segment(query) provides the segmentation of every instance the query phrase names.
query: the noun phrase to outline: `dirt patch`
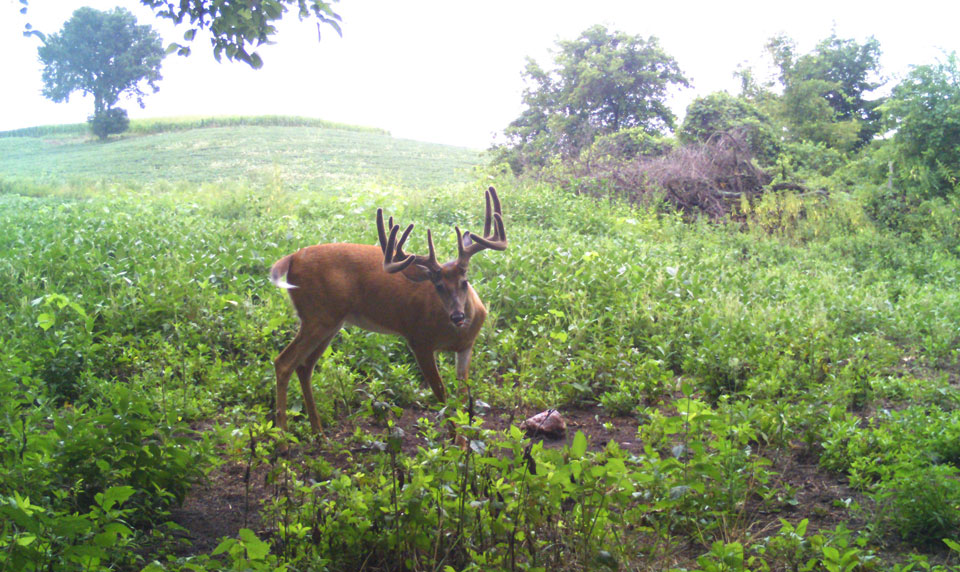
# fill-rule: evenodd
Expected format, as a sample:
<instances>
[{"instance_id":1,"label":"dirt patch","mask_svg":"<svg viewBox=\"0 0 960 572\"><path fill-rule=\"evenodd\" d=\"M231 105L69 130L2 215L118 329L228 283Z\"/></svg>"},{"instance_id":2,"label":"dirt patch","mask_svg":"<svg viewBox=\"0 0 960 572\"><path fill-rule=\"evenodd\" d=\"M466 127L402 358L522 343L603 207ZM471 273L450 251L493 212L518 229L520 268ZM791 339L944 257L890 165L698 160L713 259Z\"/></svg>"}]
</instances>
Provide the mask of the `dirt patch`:
<instances>
[{"instance_id":1,"label":"dirt patch","mask_svg":"<svg viewBox=\"0 0 960 572\"><path fill-rule=\"evenodd\" d=\"M864 503L861 495L849 487L844 477L820 469L815 458L800 447L766 455L772 462L773 486L784 491L784 500L772 503L758 498L748 500L740 517L744 540L774 534L781 527L780 518L796 523L809 519L808 534L824 529L832 529L842 521L855 530L861 525L846 507L849 502ZM263 533L259 509L263 501L280 494L283 489L270 482L271 465L252 466L248 474L246 464L228 462L212 471L205 483L193 489L182 507L173 513L173 520L188 530L187 538L192 545L182 548L181 555L208 553L225 537L236 537L241 527ZM344 418L336 427L327 429L324 440L292 447L285 457L295 466L298 459L322 457L333 466L342 469L355 468L379 450L369 442L357 442L354 436L358 427L368 436L384 435L386 428L365 417ZM569 446L577 432L581 431L587 436L589 450L600 451L614 441L620 449L638 455L643 453L643 445L637 438L638 420L631 418L610 418L600 407L560 411L568 426L564 439L542 441L545 447L556 449ZM404 431L401 449L405 455L415 455L418 447L428 447L428 442L419 429L419 419L426 417L432 426L438 417L436 411L407 408L394 423ZM483 428L498 431L506 430L539 411L533 409L493 410L483 415ZM701 546L690 546L681 550L686 558L694 558L705 551ZM332 448L329 443L345 445Z\"/></svg>"},{"instance_id":2,"label":"dirt patch","mask_svg":"<svg viewBox=\"0 0 960 572\"><path fill-rule=\"evenodd\" d=\"M241 527L256 530L260 527L259 507L262 501L270 496L271 487L267 486L267 475L271 468L266 466L252 467L248 475L246 466L240 463L231 462L214 469L203 484L192 489L181 507L172 513L172 520L188 531L185 537L189 544L181 545L178 551L179 556L211 552L224 537L236 537Z\"/></svg>"}]
</instances>

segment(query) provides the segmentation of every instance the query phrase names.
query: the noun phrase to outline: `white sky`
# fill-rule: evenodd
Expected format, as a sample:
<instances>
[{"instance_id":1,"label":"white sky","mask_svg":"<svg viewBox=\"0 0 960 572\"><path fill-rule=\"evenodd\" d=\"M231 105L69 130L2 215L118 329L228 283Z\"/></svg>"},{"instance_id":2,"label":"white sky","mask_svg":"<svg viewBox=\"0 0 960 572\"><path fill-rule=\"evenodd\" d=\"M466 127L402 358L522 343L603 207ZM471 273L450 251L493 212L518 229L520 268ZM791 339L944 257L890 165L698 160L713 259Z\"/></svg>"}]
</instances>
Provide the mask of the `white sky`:
<instances>
[{"instance_id":1,"label":"white sky","mask_svg":"<svg viewBox=\"0 0 960 572\"><path fill-rule=\"evenodd\" d=\"M522 73L527 55L547 66L556 39L572 39L589 26L599 23L631 34L656 35L694 84L674 97L673 109L680 116L692 97L724 89L735 93L738 87L732 75L739 62L760 60L766 39L783 31L798 41L800 51L808 51L835 28L840 37L862 40L873 34L882 45L884 73L901 76L911 64L931 63L944 51L960 50L960 3L952 1L874 2L819 1L640 1L496 0L476 1L426 0L343 0L335 6L342 17L343 38L324 25L319 43L315 21L298 22L295 14L288 14L274 45L258 49L266 64L258 71L238 62L214 62L208 39L198 34L191 57L168 56L164 61L159 92L146 98L143 111L132 101L121 103L132 118L185 115L262 114L300 115L388 129L394 136L484 149L521 110ZM41 73L36 51L40 40L21 36L25 21L44 32L57 32L77 7L88 5L103 10L122 5L159 31L166 44L183 36L166 21L157 19L136 0L30 0L28 16L20 16L18 0L0 0L0 51L4 57L1 85L0 130L46 124L83 122L92 111L93 101L76 94L68 104L56 104L41 97Z\"/></svg>"}]
</instances>

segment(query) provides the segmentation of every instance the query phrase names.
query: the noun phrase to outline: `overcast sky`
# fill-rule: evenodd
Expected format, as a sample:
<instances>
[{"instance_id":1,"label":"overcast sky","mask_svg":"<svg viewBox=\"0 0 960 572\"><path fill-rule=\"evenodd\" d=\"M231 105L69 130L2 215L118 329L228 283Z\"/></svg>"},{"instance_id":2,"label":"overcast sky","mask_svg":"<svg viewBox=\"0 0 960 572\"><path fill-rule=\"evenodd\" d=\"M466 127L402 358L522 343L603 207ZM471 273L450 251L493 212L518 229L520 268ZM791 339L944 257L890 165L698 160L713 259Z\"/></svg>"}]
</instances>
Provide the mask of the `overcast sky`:
<instances>
[{"instance_id":1,"label":"overcast sky","mask_svg":"<svg viewBox=\"0 0 960 572\"><path fill-rule=\"evenodd\" d=\"M732 75L741 61L761 62L764 42L781 31L795 38L804 52L835 30L840 37L862 40L873 34L882 46L884 72L897 78L912 64L930 63L944 51L960 50L960 3L917 1L907 3L823 1L763 2L613 1L520 0L452 1L343 0L335 6L342 17L343 38L327 27L321 27L322 38L318 43L316 22L298 22L294 13L281 26L275 45L260 47L265 66L253 71L243 63L214 62L208 39L198 34L190 58L170 55L164 60L159 92L146 98L142 111L134 101L123 102L131 118L185 115L260 114L300 115L388 129L394 136L484 149L521 110L522 71L528 55L547 65L556 39L572 39L589 26L599 23L631 34L656 35L694 84L676 95L672 104L678 116L693 97L719 90L737 91ZM36 57L40 40L21 36L25 21L44 32L57 32L75 9L84 5L104 10L120 5L131 10L141 23L153 24L167 44L183 36L166 21L157 19L136 0L30 0L28 16L20 16L18 0L0 0L0 53L4 53L0 131L43 124L83 122L92 111L93 100L75 95L68 104L55 104L41 97L41 67Z\"/></svg>"}]
</instances>

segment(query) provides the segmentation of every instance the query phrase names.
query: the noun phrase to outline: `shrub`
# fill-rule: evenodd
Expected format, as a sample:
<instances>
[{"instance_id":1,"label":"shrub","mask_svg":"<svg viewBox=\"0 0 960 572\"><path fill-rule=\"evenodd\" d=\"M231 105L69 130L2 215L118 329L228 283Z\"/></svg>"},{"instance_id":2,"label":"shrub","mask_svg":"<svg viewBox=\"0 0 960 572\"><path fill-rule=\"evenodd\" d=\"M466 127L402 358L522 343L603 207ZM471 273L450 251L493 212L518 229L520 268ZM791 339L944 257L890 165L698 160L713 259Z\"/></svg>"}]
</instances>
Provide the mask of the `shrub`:
<instances>
[{"instance_id":1,"label":"shrub","mask_svg":"<svg viewBox=\"0 0 960 572\"><path fill-rule=\"evenodd\" d=\"M129 127L130 122L126 110L119 108L111 108L101 112L97 113L87 119L93 133L102 140L107 138L110 134L117 134L125 132Z\"/></svg>"},{"instance_id":2,"label":"shrub","mask_svg":"<svg viewBox=\"0 0 960 572\"><path fill-rule=\"evenodd\" d=\"M881 521L905 541L917 547L929 547L940 546L943 539L960 540L960 474L954 466L940 465L919 467L910 462L904 462L896 467L892 478L879 484L876 497L881 507L880 514Z\"/></svg>"},{"instance_id":3,"label":"shrub","mask_svg":"<svg viewBox=\"0 0 960 572\"><path fill-rule=\"evenodd\" d=\"M771 119L763 113L752 103L741 97L734 97L724 92L716 92L703 97L697 98L687 107L686 116L677 134L683 144L704 143L714 137L724 133L739 133L752 152L762 164L773 164L780 150L780 145L774 135L774 129Z\"/></svg>"},{"instance_id":4,"label":"shrub","mask_svg":"<svg viewBox=\"0 0 960 572\"><path fill-rule=\"evenodd\" d=\"M581 155L581 159L589 159L614 158L628 160L643 157L656 157L665 155L676 147L676 143L673 139L662 136L652 135L642 128L628 128L600 137Z\"/></svg>"}]
</instances>

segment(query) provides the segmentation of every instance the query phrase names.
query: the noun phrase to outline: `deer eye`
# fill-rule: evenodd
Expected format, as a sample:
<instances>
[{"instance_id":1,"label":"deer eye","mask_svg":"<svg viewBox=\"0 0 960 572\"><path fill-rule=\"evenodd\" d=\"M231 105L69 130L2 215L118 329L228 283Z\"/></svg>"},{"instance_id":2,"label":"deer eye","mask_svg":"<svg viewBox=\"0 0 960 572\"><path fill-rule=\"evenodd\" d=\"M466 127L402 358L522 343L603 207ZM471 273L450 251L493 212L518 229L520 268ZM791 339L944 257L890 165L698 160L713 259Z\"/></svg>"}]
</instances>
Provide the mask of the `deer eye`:
<instances>
[{"instance_id":1,"label":"deer eye","mask_svg":"<svg viewBox=\"0 0 960 572\"><path fill-rule=\"evenodd\" d=\"M445 288L443 284L441 283L437 283L436 282L435 287L438 293L443 293L445 290Z\"/></svg>"},{"instance_id":2,"label":"deer eye","mask_svg":"<svg viewBox=\"0 0 960 572\"><path fill-rule=\"evenodd\" d=\"M468 283L467 280L463 280L460 285L460 287L462 290L466 290L467 288Z\"/></svg>"}]
</instances>

